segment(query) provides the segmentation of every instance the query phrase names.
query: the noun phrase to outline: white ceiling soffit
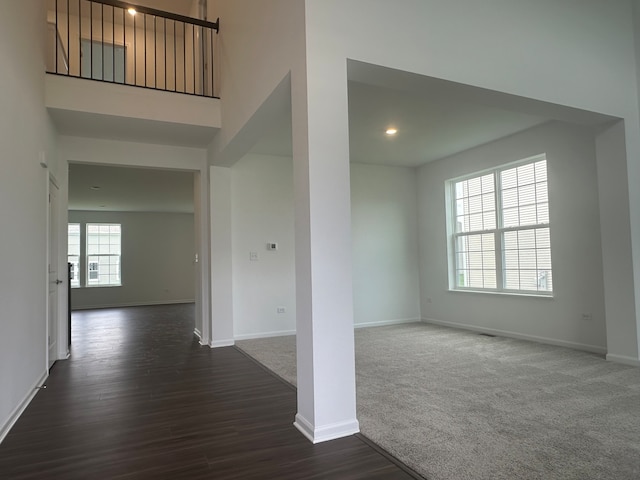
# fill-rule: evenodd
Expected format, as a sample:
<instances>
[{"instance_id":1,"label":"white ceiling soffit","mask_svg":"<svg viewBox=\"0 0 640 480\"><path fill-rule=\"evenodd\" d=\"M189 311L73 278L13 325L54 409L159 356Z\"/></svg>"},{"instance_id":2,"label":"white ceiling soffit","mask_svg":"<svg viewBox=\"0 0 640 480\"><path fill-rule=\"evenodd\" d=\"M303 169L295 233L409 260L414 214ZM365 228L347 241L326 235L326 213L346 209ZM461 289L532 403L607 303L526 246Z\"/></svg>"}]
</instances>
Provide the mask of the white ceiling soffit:
<instances>
[{"instance_id":1,"label":"white ceiling soffit","mask_svg":"<svg viewBox=\"0 0 640 480\"><path fill-rule=\"evenodd\" d=\"M588 126L599 126L617 120L610 116L535 100L411 73L349 60L348 67L350 156L351 162L414 167L461 152L522 131L552 120L556 120ZM290 111L281 116L272 120L271 126L254 146L251 152L270 155L292 156ZM398 129L397 135L392 137L384 135L386 128L392 126Z\"/></svg>"},{"instance_id":2,"label":"white ceiling soffit","mask_svg":"<svg viewBox=\"0 0 640 480\"><path fill-rule=\"evenodd\" d=\"M59 134L65 135L135 142L201 148L206 148L219 130L215 128L203 126L117 116L50 108L48 109Z\"/></svg>"},{"instance_id":3,"label":"white ceiling soffit","mask_svg":"<svg viewBox=\"0 0 640 480\"><path fill-rule=\"evenodd\" d=\"M454 95L443 95L441 91L432 89L419 95L388 88L350 81L348 85L349 92L349 118L350 158L351 162L396 166L415 167L512 134L545 122L547 118L512 112L471 102L461 101ZM267 155L292 156L291 134L291 112L287 111L271 121L269 128L263 130L263 136L252 148L251 153ZM385 136L385 129L391 126L398 128L398 134L393 137Z\"/></svg>"},{"instance_id":4,"label":"white ceiling soffit","mask_svg":"<svg viewBox=\"0 0 640 480\"><path fill-rule=\"evenodd\" d=\"M119 167L85 164L69 164L69 210L150 212L194 213L194 173L172 170Z\"/></svg>"}]
</instances>

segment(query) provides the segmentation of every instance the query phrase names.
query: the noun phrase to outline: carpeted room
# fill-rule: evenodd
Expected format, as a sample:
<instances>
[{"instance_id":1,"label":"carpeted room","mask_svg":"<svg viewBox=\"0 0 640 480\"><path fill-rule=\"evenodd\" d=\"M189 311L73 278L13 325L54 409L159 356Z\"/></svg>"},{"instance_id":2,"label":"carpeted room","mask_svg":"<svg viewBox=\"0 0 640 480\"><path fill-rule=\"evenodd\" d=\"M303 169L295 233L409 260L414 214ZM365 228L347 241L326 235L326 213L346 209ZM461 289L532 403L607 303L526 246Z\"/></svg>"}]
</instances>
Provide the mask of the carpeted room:
<instances>
[{"instance_id":1,"label":"carpeted room","mask_svg":"<svg viewBox=\"0 0 640 480\"><path fill-rule=\"evenodd\" d=\"M603 361L607 346L594 134L590 128L558 122L541 122L530 128L420 166L375 164L353 155L351 168L354 324L358 327L405 323L409 325L356 329L356 366L359 418L363 433L430 478L636 478L640 431L637 422L638 369ZM543 153L547 155L553 271L553 295L514 295L450 291L445 186L447 180ZM237 344L288 381L295 380L295 341L289 336L295 333L295 276L293 252L292 161L286 154L259 147L233 167L234 254L234 316ZM568 398L575 398L574 423L558 424L557 411L565 412ZM357 88L350 91L350 101L364 102L368 96ZM487 338L464 330L450 331L447 325L499 335ZM411 102L394 91L388 103ZM278 251L264 251L264 242L278 242ZM249 259L248 251L258 252L258 262ZM282 338L251 340L274 335ZM359 133L351 127L352 140ZM610 412L601 411L610 402Z\"/></svg>"}]
</instances>

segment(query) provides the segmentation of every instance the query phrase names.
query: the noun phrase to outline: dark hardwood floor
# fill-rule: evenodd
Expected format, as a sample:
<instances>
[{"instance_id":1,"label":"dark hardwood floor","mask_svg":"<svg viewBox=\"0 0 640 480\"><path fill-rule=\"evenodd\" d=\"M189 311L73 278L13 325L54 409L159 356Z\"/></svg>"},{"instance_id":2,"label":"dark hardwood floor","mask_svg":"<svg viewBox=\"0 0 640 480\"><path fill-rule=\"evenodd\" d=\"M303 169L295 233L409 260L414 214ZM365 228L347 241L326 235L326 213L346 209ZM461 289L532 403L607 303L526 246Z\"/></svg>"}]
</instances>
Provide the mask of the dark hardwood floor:
<instances>
[{"instance_id":1,"label":"dark hardwood floor","mask_svg":"<svg viewBox=\"0 0 640 480\"><path fill-rule=\"evenodd\" d=\"M72 358L53 365L46 389L41 389L0 447L0 479L381 479L408 479L416 477L358 435L316 445L311 444L292 425L296 409L296 391L233 347L212 350L199 345L193 334L193 305L174 305L76 312L73 316Z\"/></svg>"}]
</instances>

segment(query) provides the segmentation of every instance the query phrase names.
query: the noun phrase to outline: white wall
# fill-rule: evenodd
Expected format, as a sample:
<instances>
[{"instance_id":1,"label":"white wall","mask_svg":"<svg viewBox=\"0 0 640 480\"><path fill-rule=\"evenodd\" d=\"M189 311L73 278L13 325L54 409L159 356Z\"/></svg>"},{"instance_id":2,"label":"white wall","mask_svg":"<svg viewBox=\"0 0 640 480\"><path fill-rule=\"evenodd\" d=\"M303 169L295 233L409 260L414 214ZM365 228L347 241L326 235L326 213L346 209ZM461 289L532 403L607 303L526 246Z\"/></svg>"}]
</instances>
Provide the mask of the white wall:
<instances>
[{"instance_id":1,"label":"white wall","mask_svg":"<svg viewBox=\"0 0 640 480\"><path fill-rule=\"evenodd\" d=\"M621 331L620 338L635 338L634 342L608 343L609 352L632 363L638 363L638 338L640 319L640 296L637 292L640 281L640 144L640 131L632 7L630 0L583 0L577 10L573 2L514 0L492 0L485 2L470 0L447 2L440 0L401 0L394 2L379 0L306 0L307 64L311 79L322 78L324 91L340 94L338 86L346 58L528 98L623 118L625 128L626 158L613 155L608 164L611 169L627 169L628 185L619 185L617 189L629 189L630 217L619 215L623 205L607 208L607 217L616 217L615 228L623 235L630 234L632 249L612 251L617 263L634 263L635 293L607 304L607 315L614 320ZM342 116L325 115L322 121L315 121L316 125L332 125L343 122ZM616 250L613 245L605 242L603 250ZM615 191L600 193L620 198ZM378 26L384 26L384 34L380 33Z\"/></svg>"},{"instance_id":2,"label":"white wall","mask_svg":"<svg viewBox=\"0 0 640 480\"><path fill-rule=\"evenodd\" d=\"M288 334L295 332L296 319L293 214L293 175L291 158L250 154L235 164L231 169L233 270L233 298L234 334L237 339L263 335ZM268 251L266 247L267 242L278 242L278 251ZM250 251L259 255L257 261L250 261ZM286 313L278 314L276 309L281 306L286 308Z\"/></svg>"},{"instance_id":3,"label":"white wall","mask_svg":"<svg viewBox=\"0 0 640 480\"><path fill-rule=\"evenodd\" d=\"M544 339L601 352L606 351L606 341L602 261L594 135L585 128L552 122L426 165L419 169L420 268L422 289L421 307L423 319L466 325L470 327ZM445 201L445 181L454 178L529 157L546 152L548 167L552 259L554 290L553 299L448 291L448 276ZM593 320L582 320L582 313L592 313Z\"/></svg>"},{"instance_id":4,"label":"white wall","mask_svg":"<svg viewBox=\"0 0 640 480\"><path fill-rule=\"evenodd\" d=\"M418 212L416 170L411 168L377 166L361 164L351 164L351 197L353 264L354 321L356 327L402 321L418 321L420 317L420 302L418 260L418 231L417 224Z\"/></svg>"},{"instance_id":5,"label":"white wall","mask_svg":"<svg viewBox=\"0 0 640 480\"><path fill-rule=\"evenodd\" d=\"M291 158L250 154L232 166L233 296L235 339L272 335L294 334L296 329L293 206L293 175ZM354 324L358 326L420 320L418 263L417 188L415 169L351 164L354 292ZM265 244L270 241L278 243L278 251L268 251ZM258 261L250 261L250 251L258 254ZM276 313L279 306L286 307L286 314Z\"/></svg>"},{"instance_id":6,"label":"white wall","mask_svg":"<svg viewBox=\"0 0 640 480\"><path fill-rule=\"evenodd\" d=\"M121 273L122 287L85 287L72 289L72 307L75 309L193 302L195 294L194 288L195 272L193 261L195 248L194 229L194 215L181 213L119 212L87 211L69 211L69 223L81 223L81 231L84 232L86 223L118 223L122 225L122 240ZM86 262L81 262L81 271L86 272Z\"/></svg>"},{"instance_id":7,"label":"white wall","mask_svg":"<svg viewBox=\"0 0 640 480\"><path fill-rule=\"evenodd\" d=\"M292 70L296 79L304 72L304 14L305 2L298 0L271 0L267 1L243 0L208 0L208 18L214 19L220 17L221 26L219 35L216 37L215 66L220 78L216 82L220 91L222 114L225 120L218 139L218 150L224 149L281 81Z\"/></svg>"},{"instance_id":8,"label":"white wall","mask_svg":"<svg viewBox=\"0 0 640 480\"><path fill-rule=\"evenodd\" d=\"M4 67L0 83L0 137L2 157L0 164L0 219L4 226L0 234L0 303L2 310L0 316L0 441L20 410L35 392L35 388L46 376L47 328L47 196L48 172L39 165L39 153L45 152L52 173L57 174L55 154L55 134L44 107L44 26L45 14L44 5L38 0L26 0L18 2L3 2L0 18L0 62Z\"/></svg>"}]
</instances>

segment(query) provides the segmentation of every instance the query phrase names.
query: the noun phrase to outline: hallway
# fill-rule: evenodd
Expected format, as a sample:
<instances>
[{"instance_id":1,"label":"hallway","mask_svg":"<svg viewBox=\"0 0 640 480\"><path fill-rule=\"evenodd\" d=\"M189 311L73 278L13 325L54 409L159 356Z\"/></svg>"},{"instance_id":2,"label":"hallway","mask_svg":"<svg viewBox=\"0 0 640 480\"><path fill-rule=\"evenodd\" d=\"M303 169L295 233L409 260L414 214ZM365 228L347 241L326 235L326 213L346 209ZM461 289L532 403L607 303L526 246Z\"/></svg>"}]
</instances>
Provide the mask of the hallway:
<instances>
[{"instance_id":1,"label":"hallway","mask_svg":"<svg viewBox=\"0 0 640 480\"><path fill-rule=\"evenodd\" d=\"M84 311L73 314L72 358L55 364L44 389L40 391L0 447L0 477L4 479L164 479L306 479L311 478L334 479L408 479L413 477L357 435L313 446L292 425L296 407L296 391L233 347L214 349L201 347L193 334L193 304Z\"/></svg>"}]
</instances>

